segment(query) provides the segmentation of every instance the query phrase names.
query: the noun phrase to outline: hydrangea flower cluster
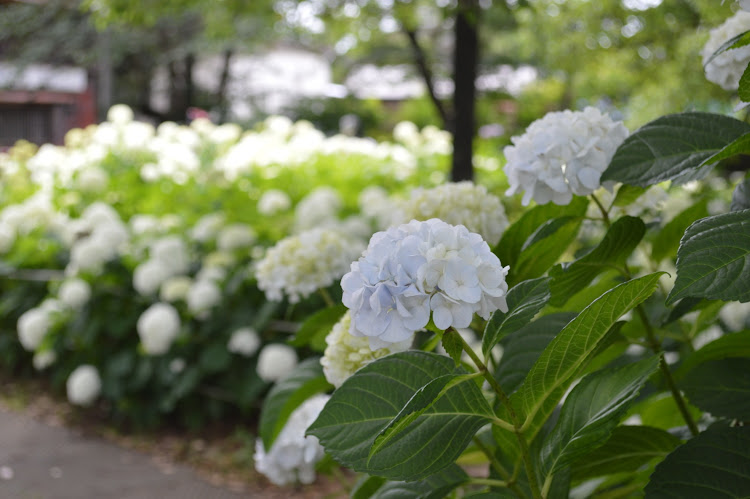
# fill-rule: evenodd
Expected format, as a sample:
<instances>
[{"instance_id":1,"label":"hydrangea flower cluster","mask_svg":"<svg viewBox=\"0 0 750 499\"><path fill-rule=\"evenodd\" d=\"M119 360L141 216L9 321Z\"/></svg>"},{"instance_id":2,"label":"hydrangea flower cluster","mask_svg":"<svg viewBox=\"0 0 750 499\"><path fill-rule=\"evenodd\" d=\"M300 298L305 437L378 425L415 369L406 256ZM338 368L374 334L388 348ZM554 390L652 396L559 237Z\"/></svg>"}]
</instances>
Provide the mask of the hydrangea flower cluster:
<instances>
[{"instance_id":1,"label":"hydrangea flower cluster","mask_svg":"<svg viewBox=\"0 0 750 499\"><path fill-rule=\"evenodd\" d=\"M743 11L738 12L719 26L711 30L709 38L701 52L706 78L710 81L717 84L726 90L737 90L739 86L739 81L750 60L750 45L726 51L714 58L710 63L706 64L713 54L728 40L750 29L750 12Z\"/></svg>"},{"instance_id":2,"label":"hydrangea flower cluster","mask_svg":"<svg viewBox=\"0 0 750 499\"><path fill-rule=\"evenodd\" d=\"M584 196L589 195L600 187L600 177L609 164L616 150L629 134L628 129L620 122L616 122L595 108L589 106L580 112L566 111L549 113L544 117L532 123L523 135L510 138L514 145L504 147L504 154L507 160L504 170L511 186L505 194L512 195L524 190L523 205L528 205L532 198L539 204L545 204L551 201L559 205L569 204L574 194Z\"/></svg>"},{"instance_id":3,"label":"hydrangea flower cluster","mask_svg":"<svg viewBox=\"0 0 750 499\"><path fill-rule=\"evenodd\" d=\"M137 331L143 347L147 354L154 355L158 355L166 353L179 333L181 324L178 312L174 307L166 303L155 303L142 313L137 322Z\"/></svg>"},{"instance_id":4,"label":"hydrangea flower cluster","mask_svg":"<svg viewBox=\"0 0 750 499\"><path fill-rule=\"evenodd\" d=\"M265 449L261 439L256 439L256 451L254 457L256 470L263 474L273 483L280 486L298 483L311 484L316 479L315 466L326 453L315 436L305 436L306 429L319 415L330 396L321 394L311 397L293 411L288 420L269 450Z\"/></svg>"},{"instance_id":5,"label":"hydrangea flower cluster","mask_svg":"<svg viewBox=\"0 0 750 499\"><path fill-rule=\"evenodd\" d=\"M79 278L72 278L63 282L58 291L58 298L60 302L72 309L78 309L84 306L88 301L91 295L91 287L87 282Z\"/></svg>"},{"instance_id":6,"label":"hydrangea flower cluster","mask_svg":"<svg viewBox=\"0 0 750 499\"><path fill-rule=\"evenodd\" d=\"M427 326L432 312L433 323L440 329L468 327L475 312L487 320L496 309L507 311L506 297L508 286L505 280L508 270L491 251L480 235L471 232L463 226L454 226L437 219L421 222L415 221L374 234L367 249L359 260L351 264L351 271L342 278L343 303L351 312L352 319L350 333L356 337L368 337L371 349L383 348L391 344L409 340L414 332Z\"/></svg>"},{"instance_id":7,"label":"hydrangea flower cluster","mask_svg":"<svg viewBox=\"0 0 750 499\"><path fill-rule=\"evenodd\" d=\"M740 9L750 12L750 0L737 0L738 5Z\"/></svg>"},{"instance_id":8,"label":"hydrangea flower cluster","mask_svg":"<svg viewBox=\"0 0 750 499\"><path fill-rule=\"evenodd\" d=\"M246 357L250 357L256 353L261 344L261 339L257 332L253 329L248 327L244 327L238 329L233 332L227 345L227 349L229 352L238 354Z\"/></svg>"},{"instance_id":9,"label":"hydrangea flower cluster","mask_svg":"<svg viewBox=\"0 0 750 499\"><path fill-rule=\"evenodd\" d=\"M374 350L370 349L368 338L352 336L349 331L351 327L351 316L348 311L337 324L336 323L326 338L327 347L320 361L326 378L334 387L339 388L344 381L365 365L388 354L408 350L411 345L411 339L391 344L386 347Z\"/></svg>"},{"instance_id":10,"label":"hydrangea flower cluster","mask_svg":"<svg viewBox=\"0 0 750 499\"><path fill-rule=\"evenodd\" d=\"M259 289L264 291L269 300L280 301L285 293L288 297L290 302L295 303L319 289L330 285L344 274L352 261L360 255L363 248L361 243L345 235L341 231L323 228L315 228L283 239L267 251L264 258L258 262L255 271Z\"/></svg>"},{"instance_id":11,"label":"hydrangea flower cluster","mask_svg":"<svg viewBox=\"0 0 750 499\"><path fill-rule=\"evenodd\" d=\"M289 374L297 365L298 359L295 349L288 345L277 343L273 343L265 346L261 351L258 358L256 369L258 376L263 380L267 382L275 382Z\"/></svg>"},{"instance_id":12,"label":"hydrangea flower cluster","mask_svg":"<svg viewBox=\"0 0 750 499\"><path fill-rule=\"evenodd\" d=\"M101 379L98 370L93 365L80 365L71 373L66 382L67 397L70 403L81 406L87 406L92 404L99 395L101 390Z\"/></svg>"},{"instance_id":13,"label":"hydrangea flower cluster","mask_svg":"<svg viewBox=\"0 0 750 499\"><path fill-rule=\"evenodd\" d=\"M292 203L290 198L284 191L277 189L271 189L263 193L258 202L257 209L260 214L270 216L290 209Z\"/></svg>"},{"instance_id":14,"label":"hydrangea flower cluster","mask_svg":"<svg viewBox=\"0 0 750 499\"><path fill-rule=\"evenodd\" d=\"M412 191L410 199L401 203L395 222L397 224L405 223L413 219L420 220L428 220L432 218L437 218L453 225L463 225L471 231L479 233L490 245L496 245L502 234L509 224L503 207L498 197L487 192L486 188L469 181L456 183L446 183L431 189L416 189Z\"/></svg>"}]
</instances>

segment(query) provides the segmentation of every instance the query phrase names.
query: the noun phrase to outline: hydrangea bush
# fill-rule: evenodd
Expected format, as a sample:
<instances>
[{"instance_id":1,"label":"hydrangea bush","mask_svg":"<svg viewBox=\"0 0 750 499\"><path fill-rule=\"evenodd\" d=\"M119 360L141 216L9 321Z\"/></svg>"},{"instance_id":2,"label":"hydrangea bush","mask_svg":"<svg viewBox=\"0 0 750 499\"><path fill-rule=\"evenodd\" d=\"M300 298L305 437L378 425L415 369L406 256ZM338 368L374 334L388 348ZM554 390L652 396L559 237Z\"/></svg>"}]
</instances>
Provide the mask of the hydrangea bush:
<instances>
[{"instance_id":1,"label":"hydrangea bush","mask_svg":"<svg viewBox=\"0 0 750 499\"><path fill-rule=\"evenodd\" d=\"M728 116L695 112L667 115L630 132L595 108L547 114L505 148L508 195L522 194L523 212L499 212L464 185L416 191L402 206L415 220L389 219L393 225L371 236L367 248L341 279L342 303L320 311L295 342L325 352L319 362L310 358L276 384L264 403L259 432L265 449L280 444L291 412L309 396L335 391L307 430L336 462L361 474L351 494L355 498L420 497L744 497L750 489L750 384L750 174L736 156L750 153L750 124ZM720 56L738 51L735 89L750 102L750 76L741 52L750 41L749 26L710 40L703 57L724 64ZM370 189L364 194L371 203L385 206L384 193ZM375 206L364 215L382 222L388 209ZM497 241L490 241L486 221L503 227ZM403 141L415 142L411 126L397 130ZM283 465L257 467L264 473L279 474ZM715 167L725 161L734 161L734 174ZM464 220L440 220L453 216L452 205ZM331 331L321 346L320 331Z\"/></svg>"}]
</instances>

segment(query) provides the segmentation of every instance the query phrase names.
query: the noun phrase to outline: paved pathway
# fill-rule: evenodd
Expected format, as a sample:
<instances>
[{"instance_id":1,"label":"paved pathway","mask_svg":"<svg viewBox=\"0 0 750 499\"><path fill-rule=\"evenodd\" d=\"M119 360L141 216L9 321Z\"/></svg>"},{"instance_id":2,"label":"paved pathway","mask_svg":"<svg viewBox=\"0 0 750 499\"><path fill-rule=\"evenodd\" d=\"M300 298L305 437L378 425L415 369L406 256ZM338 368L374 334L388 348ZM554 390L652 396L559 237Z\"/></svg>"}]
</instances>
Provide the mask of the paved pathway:
<instances>
[{"instance_id":1,"label":"paved pathway","mask_svg":"<svg viewBox=\"0 0 750 499\"><path fill-rule=\"evenodd\" d=\"M69 429L50 427L21 414L8 412L0 407L0 498L7 499L234 499L248 496L217 488L199 479L187 468L179 466L157 468L149 456L123 449L108 443L78 435Z\"/></svg>"}]
</instances>

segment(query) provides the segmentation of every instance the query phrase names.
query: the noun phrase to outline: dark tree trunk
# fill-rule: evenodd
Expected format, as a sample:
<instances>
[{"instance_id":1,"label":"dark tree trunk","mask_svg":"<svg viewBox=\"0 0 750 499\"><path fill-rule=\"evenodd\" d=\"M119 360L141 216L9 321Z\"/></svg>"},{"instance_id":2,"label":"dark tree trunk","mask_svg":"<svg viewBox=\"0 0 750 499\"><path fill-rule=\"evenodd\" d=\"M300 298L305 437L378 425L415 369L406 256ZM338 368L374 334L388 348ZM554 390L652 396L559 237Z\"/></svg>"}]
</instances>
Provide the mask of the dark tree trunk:
<instances>
[{"instance_id":1,"label":"dark tree trunk","mask_svg":"<svg viewBox=\"0 0 750 499\"><path fill-rule=\"evenodd\" d=\"M477 0L459 0L455 24L454 71L453 77L455 85L453 103L454 117L452 129L454 137L454 146L451 176L452 181L473 180L473 172L472 153L475 128L475 107L476 93L475 82L477 74L479 45L478 44L478 26L479 10Z\"/></svg>"},{"instance_id":2,"label":"dark tree trunk","mask_svg":"<svg viewBox=\"0 0 750 499\"><path fill-rule=\"evenodd\" d=\"M218 105L219 112L218 121L221 124L226 121L228 112L228 99L226 94L230 73L230 64L233 53L232 49L227 49L224 51L223 66L219 86L217 90L216 100Z\"/></svg>"}]
</instances>

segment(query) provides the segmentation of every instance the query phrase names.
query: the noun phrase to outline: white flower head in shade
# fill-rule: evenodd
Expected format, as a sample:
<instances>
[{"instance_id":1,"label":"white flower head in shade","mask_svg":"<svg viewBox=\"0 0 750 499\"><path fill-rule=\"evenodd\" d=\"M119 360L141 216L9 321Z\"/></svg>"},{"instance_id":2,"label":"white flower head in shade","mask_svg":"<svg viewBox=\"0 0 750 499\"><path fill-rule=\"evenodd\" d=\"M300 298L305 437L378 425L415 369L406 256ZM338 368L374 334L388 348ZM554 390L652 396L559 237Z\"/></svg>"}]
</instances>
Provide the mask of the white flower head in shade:
<instances>
[{"instance_id":1,"label":"white flower head in shade","mask_svg":"<svg viewBox=\"0 0 750 499\"><path fill-rule=\"evenodd\" d=\"M58 291L58 299L67 306L73 309L79 309L89 301L91 294L91 287L85 280L78 278L71 278L62 283Z\"/></svg>"},{"instance_id":2,"label":"white flower head in shade","mask_svg":"<svg viewBox=\"0 0 750 499\"><path fill-rule=\"evenodd\" d=\"M289 485L297 483L308 484L313 483L316 477L315 470L316 464L326 455L316 436L305 436L306 430L317 418L330 397L329 395L318 394L308 399L293 411L285 425L268 451L264 448L262 439L258 438L256 442L256 451L254 457L256 470L263 474L273 483L280 486Z\"/></svg>"},{"instance_id":3,"label":"white flower head in shade","mask_svg":"<svg viewBox=\"0 0 750 499\"><path fill-rule=\"evenodd\" d=\"M290 209L291 205L291 200L287 194L284 191L276 189L271 189L264 192L260 198L257 205L257 209L260 214L270 216Z\"/></svg>"},{"instance_id":4,"label":"white flower head in shade","mask_svg":"<svg viewBox=\"0 0 750 499\"><path fill-rule=\"evenodd\" d=\"M715 52L728 40L750 29L750 12L743 11L738 12L719 26L711 30L709 39L701 52L706 78L726 90L737 90L739 86L739 81L750 60L750 45L725 51L706 64Z\"/></svg>"},{"instance_id":5,"label":"white flower head in shade","mask_svg":"<svg viewBox=\"0 0 750 499\"><path fill-rule=\"evenodd\" d=\"M180 237L173 235L160 238L151 245L149 253L151 258L163 265L170 276L185 273L189 270L190 260L187 248L184 241Z\"/></svg>"},{"instance_id":6,"label":"white flower head in shade","mask_svg":"<svg viewBox=\"0 0 750 499\"><path fill-rule=\"evenodd\" d=\"M17 329L19 340L25 350L30 351L34 351L41 343L52 326L50 312L46 307L39 307L29 309L20 316L17 322Z\"/></svg>"},{"instance_id":7,"label":"white flower head in shade","mask_svg":"<svg viewBox=\"0 0 750 499\"><path fill-rule=\"evenodd\" d=\"M54 350L43 350L45 351L36 352L32 360L33 365L36 370L41 371L52 365L57 360L57 356Z\"/></svg>"},{"instance_id":8,"label":"white flower head in shade","mask_svg":"<svg viewBox=\"0 0 750 499\"><path fill-rule=\"evenodd\" d=\"M384 348L371 350L368 338L352 336L349 331L351 326L351 317L348 311L338 323L336 323L326 338L327 347L321 361L326 380L337 388L341 386L343 382L359 369L369 363L388 354L408 350L411 345L411 340L391 344Z\"/></svg>"},{"instance_id":9,"label":"white flower head in shade","mask_svg":"<svg viewBox=\"0 0 750 499\"><path fill-rule=\"evenodd\" d=\"M200 242L206 242L216 237L219 231L225 222L225 216L221 213L214 213L205 215L199 219L190 231L190 235L193 240Z\"/></svg>"},{"instance_id":10,"label":"white flower head in shade","mask_svg":"<svg viewBox=\"0 0 750 499\"><path fill-rule=\"evenodd\" d=\"M739 8L745 11L750 12L750 0L737 0L737 1Z\"/></svg>"},{"instance_id":11,"label":"white flower head in shade","mask_svg":"<svg viewBox=\"0 0 750 499\"><path fill-rule=\"evenodd\" d=\"M295 303L319 289L331 285L347 271L349 264L361 254L363 244L335 229L316 228L283 239L267 251L264 258L258 262L255 271L259 288L265 292L268 299L274 301L280 301L285 293L288 297L290 302Z\"/></svg>"},{"instance_id":12,"label":"white flower head in shade","mask_svg":"<svg viewBox=\"0 0 750 499\"><path fill-rule=\"evenodd\" d=\"M199 279L194 282L187 293L186 301L190 312L201 318L205 317L209 310L220 303L222 296L221 291L217 284L213 281L208 279Z\"/></svg>"},{"instance_id":13,"label":"white flower head in shade","mask_svg":"<svg viewBox=\"0 0 750 499\"><path fill-rule=\"evenodd\" d=\"M0 254L7 253L12 248L15 243L16 237L16 229L9 224L5 223L0 219Z\"/></svg>"},{"instance_id":14,"label":"white flower head in shade","mask_svg":"<svg viewBox=\"0 0 750 499\"><path fill-rule=\"evenodd\" d=\"M189 291L194 281L190 277L184 276L176 276L168 279L162 283L160 291L160 299L165 302L173 302L181 300L186 300Z\"/></svg>"},{"instance_id":15,"label":"white flower head in shade","mask_svg":"<svg viewBox=\"0 0 750 499\"><path fill-rule=\"evenodd\" d=\"M101 388L101 379L98 370L93 365L80 365L71 373L66 382L67 396L70 403L75 405L84 406L88 406L92 404L100 394Z\"/></svg>"},{"instance_id":16,"label":"white flower head in shade","mask_svg":"<svg viewBox=\"0 0 750 499\"><path fill-rule=\"evenodd\" d=\"M256 235L254 230L249 225L238 223L229 225L221 229L217 237L217 248L222 251L233 251L250 247L256 241Z\"/></svg>"},{"instance_id":17,"label":"white flower head in shade","mask_svg":"<svg viewBox=\"0 0 750 499\"><path fill-rule=\"evenodd\" d=\"M384 230L392 224L393 218L393 203L387 191L383 188L379 186L369 186L361 192L358 199L358 203L361 213L366 217L375 221L377 227Z\"/></svg>"},{"instance_id":18,"label":"white flower head in shade","mask_svg":"<svg viewBox=\"0 0 750 499\"><path fill-rule=\"evenodd\" d=\"M296 351L290 346L277 343L273 343L265 346L261 351L259 355L256 370L259 377L266 382L275 382L284 377L292 371L297 364L298 360Z\"/></svg>"},{"instance_id":19,"label":"white flower head in shade","mask_svg":"<svg viewBox=\"0 0 750 499\"><path fill-rule=\"evenodd\" d=\"M413 333L425 327L429 321L431 313L435 325L440 329L469 327L475 312L487 320L495 310L507 311L506 296L508 288L505 278L509 268L503 266L480 235L471 232L463 226L454 226L437 219L421 222L415 221L374 234L367 249L359 260L351 264L351 271L342 278L343 303L352 312L350 333L354 336L368 338L372 350L411 339Z\"/></svg>"},{"instance_id":20,"label":"white flower head in shade","mask_svg":"<svg viewBox=\"0 0 750 499\"><path fill-rule=\"evenodd\" d=\"M523 135L510 138L514 145L504 147L504 152L507 162L504 169L510 184L507 196L523 191L523 204L528 205L532 198L541 205L551 201L559 205L569 204L574 194L584 196L590 194L600 187L600 177L609 164L616 150L629 134L622 122L616 122L595 108L588 107L579 112L567 111L549 113L529 126Z\"/></svg>"},{"instance_id":21,"label":"white flower head in shade","mask_svg":"<svg viewBox=\"0 0 750 499\"><path fill-rule=\"evenodd\" d=\"M151 259L140 264L134 269L133 276L133 288L140 294L146 296L154 294L159 290L162 285L172 274L170 270L162 261Z\"/></svg>"},{"instance_id":22,"label":"white flower head in shade","mask_svg":"<svg viewBox=\"0 0 750 499\"><path fill-rule=\"evenodd\" d=\"M338 192L333 187L324 186L319 187L312 191L299 202L295 208L295 226L298 232L329 224L332 220L336 220L342 204L342 200Z\"/></svg>"},{"instance_id":23,"label":"white flower head in shade","mask_svg":"<svg viewBox=\"0 0 750 499\"><path fill-rule=\"evenodd\" d=\"M750 302L745 303L741 303L737 301L733 301L725 304L721 309L719 313L720 318L730 331L736 332L750 327Z\"/></svg>"},{"instance_id":24,"label":"white flower head in shade","mask_svg":"<svg viewBox=\"0 0 750 499\"><path fill-rule=\"evenodd\" d=\"M147 354L152 355L158 355L166 353L179 333L181 325L179 316L175 308L166 303L155 303L142 313L137 322L137 331L144 349Z\"/></svg>"},{"instance_id":25,"label":"white flower head in shade","mask_svg":"<svg viewBox=\"0 0 750 499\"><path fill-rule=\"evenodd\" d=\"M258 334L254 329L247 327L237 329L233 332L228 343L227 348L229 352L238 354L249 358L257 352L261 344L261 340Z\"/></svg>"},{"instance_id":26,"label":"white flower head in shade","mask_svg":"<svg viewBox=\"0 0 750 499\"><path fill-rule=\"evenodd\" d=\"M425 189L419 188L412 191L410 199L400 203L394 224L402 224L412 220L426 220L437 218L453 225L463 225L471 231L478 233L491 245L497 244L502 234L509 224L503 207L498 197L487 192L486 188L469 181L455 183L447 183L431 189Z\"/></svg>"}]
</instances>

